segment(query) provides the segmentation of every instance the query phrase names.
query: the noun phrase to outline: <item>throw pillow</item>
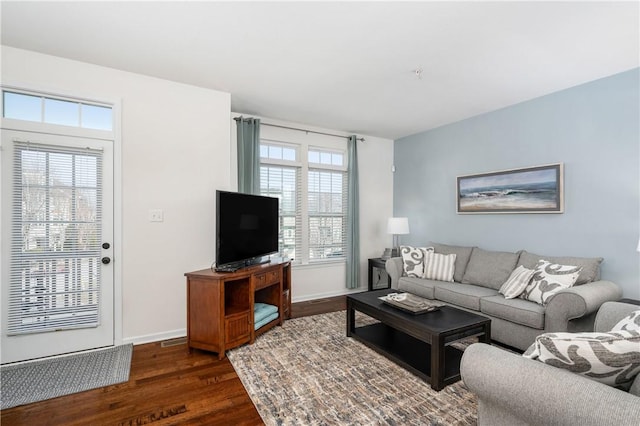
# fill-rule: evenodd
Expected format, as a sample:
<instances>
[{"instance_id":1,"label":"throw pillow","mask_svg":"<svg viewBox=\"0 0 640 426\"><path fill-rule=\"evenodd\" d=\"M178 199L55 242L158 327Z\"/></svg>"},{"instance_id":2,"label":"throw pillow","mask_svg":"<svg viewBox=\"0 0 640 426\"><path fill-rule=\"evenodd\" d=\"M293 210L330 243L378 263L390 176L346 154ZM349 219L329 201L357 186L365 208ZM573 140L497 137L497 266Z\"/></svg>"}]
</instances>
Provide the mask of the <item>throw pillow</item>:
<instances>
[{"instance_id":1,"label":"throw pillow","mask_svg":"<svg viewBox=\"0 0 640 426\"><path fill-rule=\"evenodd\" d=\"M450 254L446 255L432 252L425 252L425 263L424 274L422 278L442 281L453 282L455 267L456 254Z\"/></svg>"},{"instance_id":2,"label":"throw pillow","mask_svg":"<svg viewBox=\"0 0 640 426\"><path fill-rule=\"evenodd\" d=\"M627 331L640 331L640 310L635 310L631 314L624 318L620 321L613 327L611 331L618 331L622 330Z\"/></svg>"},{"instance_id":3,"label":"throw pillow","mask_svg":"<svg viewBox=\"0 0 640 426\"><path fill-rule=\"evenodd\" d=\"M538 336L533 344L523 356L558 368L562 368L605 384L619 388L625 391L629 389L635 377L640 371L640 331L618 331L606 333L548 333Z\"/></svg>"},{"instance_id":4,"label":"throw pillow","mask_svg":"<svg viewBox=\"0 0 640 426\"><path fill-rule=\"evenodd\" d=\"M432 242L428 245L433 246L435 253L448 254L456 254L456 259L454 269L454 281L461 282L463 278L466 268L472 253L473 247L461 246L448 245L435 242Z\"/></svg>"},{"instance_id":5,"label":"throw pillow","mask_svg":"<svg viewBox=\"0 0 640 426\"><path fill-rule=\"evenodd\" d=\"M531 280L520 297L544 305L546 305L550 298L561 290L572 287L576 281L583 267L553 264L545 260L540 260L535 269Z\"/></svg>"},{"instance_id":6,"label":"throw pillow","mask_svg":"<svg viewBox=\"0 0 640 426\"><path fill-rule=\"evenodd\" d=\"M534 269L539 260L543 259L555 264L572 265L583 268L575 284L578 285L598 280L600 275L600 265L604 259L600 257L596 258L570 257L564 256L545 256L532 253L526 251L522 251L518 261L518 265L522 265L530 269Z\"/></svg>"},{"instance_id":7,"label":"throw pillow","mask_svg":"<svg viewBox=\"0 0 640 426\"><path fill-rule=\"evenodd\" d=\"M406 276L414 278L422 278L424 274L424 257L426 252L433 252L433 247L423 247L401 246L400 250L403 261L403 269Z\"/></svg>"},{"instance_id":8,"label":"throw pillow","mask_svg":"<svg viewBox=\"0 0 640 426\"><path fill-rule=\"evenodd\" d=\"M512 299L518 297L525 289L529 283L535 271L530 269L528 269L521 265L513 271L507 281L503 284L499 290L499 293L503 294L506 299Z\"/></svg>"}]
</instances>

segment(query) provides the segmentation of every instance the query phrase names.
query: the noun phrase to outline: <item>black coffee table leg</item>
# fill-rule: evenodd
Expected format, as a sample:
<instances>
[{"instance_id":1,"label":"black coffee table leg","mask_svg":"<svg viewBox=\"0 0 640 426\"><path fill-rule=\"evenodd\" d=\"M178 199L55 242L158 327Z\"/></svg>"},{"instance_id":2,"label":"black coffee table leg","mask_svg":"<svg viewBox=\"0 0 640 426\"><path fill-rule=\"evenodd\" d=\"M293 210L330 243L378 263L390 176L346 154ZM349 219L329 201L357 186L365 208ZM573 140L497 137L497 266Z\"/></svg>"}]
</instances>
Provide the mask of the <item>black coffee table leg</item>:
<instances>
[{"instance_id":1,"label":"black coffee table leg","mask_svg":"<svg viewBox=\"0 0 640 426\"><path fill-rule=\"evenodd\" d=\"M352 302L347 297L346 322L346 333L347 337L350 337L355 329L355 311Z\"/></svg>"},{"instance_id":2,"label":"black coffee table leg","mask_svg":"<svg viewBox=\"0 0 640 426\"><path fill-rule=\"evenodd\" d=\"M431 385L432 389L439 391L444 388L445 364L445 351L444 338L440 335L433 336L431 343Z\"/></svg>"},{"instance_id":3,"label":"black coffee table leg","mask_svg":"<svg viewBox=\"0 0 640 426\"><path fill-rule=\"evenodd\" d=\"M479 342L490 344L491 344L491 330L490 323L486 323L483 327L484 334L483 335L479 337Z\"/></svg>"}]
</instances>

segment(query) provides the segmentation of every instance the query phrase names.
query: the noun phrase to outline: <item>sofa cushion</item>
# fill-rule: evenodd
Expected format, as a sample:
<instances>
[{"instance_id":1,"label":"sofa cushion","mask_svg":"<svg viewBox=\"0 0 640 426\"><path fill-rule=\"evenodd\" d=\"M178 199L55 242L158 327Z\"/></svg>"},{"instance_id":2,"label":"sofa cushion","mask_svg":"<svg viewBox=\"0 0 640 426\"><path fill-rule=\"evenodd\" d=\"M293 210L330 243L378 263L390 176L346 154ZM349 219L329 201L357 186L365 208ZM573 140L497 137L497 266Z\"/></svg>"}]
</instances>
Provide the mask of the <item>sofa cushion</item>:
<instances>
[{"instance_id":1,"label":"sofa cushion","mask_svg":"<svg viewBox=\"0 0 640 426\"><path fill-rule=\"evenodd\" d=\"M435 243L429 243L434 249L436 253L447 254L456 254L456 257L454 273L454 281L461 282L471 255L473 247L458 246Z\"/></svg>"},{"instance_id":2,"label":"sofa cushion","mask_svg":"<svg viewBox=\"0 0 640 426\"><path fill-rule=\"evenodd\" d=\"M544 305L546 305L552 296L564 289L572 287L577 279L582 268L569 265L563 265L553 264L544 260L540 260L537 265L531 280L520 297Z\"/></svg>"},{"instance_id":3,"label":"sofa cushion","mask_svg":"<svg viewBox=\"0 0 640 426\"><path fill-rule=\"evenodd\" d=\"M401 246L400 251L403 262L403 271L406 276L416 278L420 278L424 276L425 258L425 252L433 252L433 247L423 247Z\"/></svg>"},{"instance_id":4,"label":"sofa cushion","mask_svg":"<svg viewBox=\"0 0 640 426\"><path fill-rule=\"evenodd\" d=\"M521 325L536 329L543 330L545 323L545 308L536 303L521 299L506 299L501 295L482 298L480 302L480 311L485 314Z\"/></svg>"},{"instance_id":5,"label":"sofa cushion","mask_svg":"<svg viewBox=\"0 0 640 426\"><path fill-rule=\"evenodd\" d=\"M461 283L469 284L473 284L497 290L505 283L514 269L518 260L518 253L489 251L474 247Z\"/></svg>"},{"instance_id":6,"label":"sofa cushion","mask_svg":"<svg viewBox=\"0 0 640 426\"><path fill-rule=\"evenodd\" d=\"M573 265L583 268L580 273L575 285L579 285L598 280L600 277L600 265L603 260L601 257L595 258L571 257L543 256L532 253L526 251L522 251L518 261L518 265L524 265L526 268L533 269L540 260L546 260L554 264Z\"/></svg>"},{"instance_id":7,"label":"sofa cushion","mask_svg":"<svg viewBox=\"0 0 640 426\"><path fill-rule=\"evenodd\" d=\"M503 284L499 290L499 293L503 294L506 299L512 299L518 297L525 289L529 283L534 273L534 270L528 269L521 265L513 271L507 281Z\"/></svg>"},{"instance_id":8,"label":"sofa cushion","mask_svg":"<svg viewBox=\"0 0 640 426\"><path fill-rule=\"evenodd\" d=\"M495 290L473 285L454 283L449 283L439 282L435 287L435 298L441 301L449 303L477 311L480 311L480 302L481 298L497 295L499 293Z\"/></svg>"},{"instance_id":9,"label":"sofa cushion","mask_svg":"<svg viewBox=\"0 0 640 426\"><path fill-rule=\"evenodd\" d=\"M435 299L434 288L440 282L421 278L401 277L398 281L398 290L405 291L424 298L431 299Z\"/></svg>"},{"instance_id":10,"label":"sofa cushion","mask_svg":"<svg viewBox=\"0 0 640 426\"><path fill-rule=\"evenodd\" d=\"M605 333L590 332L584 333L546 333L538 336L532 347L523 356L533 359L558 368L562 368L608 385L617 387L623 390L629 390L635 378L640 372L640 333L636 331L618 331Z\"/></svg>"},{"instance_id":11,"label":"sofa cushion","mask_svg":"<svg viewBox=\"0 0 640 426\"><path fill-rule=\"evenodd\" d=\"M638 397L640 397L640 374L638 374L634 380L629 390L629 393Z\"/></svg>"},{"instance_id":12,"label":"sofa cushion","mask_svg":"<svg viewBox=\"0 0 640 426\"><path fill-rule=\"evenodd\" d=\"M454 268L456 254L444 254L429 252L424 252L424 273L423 278L428 279L444 281L449 282L453 282Z\"/></svg>"}]
</instances>

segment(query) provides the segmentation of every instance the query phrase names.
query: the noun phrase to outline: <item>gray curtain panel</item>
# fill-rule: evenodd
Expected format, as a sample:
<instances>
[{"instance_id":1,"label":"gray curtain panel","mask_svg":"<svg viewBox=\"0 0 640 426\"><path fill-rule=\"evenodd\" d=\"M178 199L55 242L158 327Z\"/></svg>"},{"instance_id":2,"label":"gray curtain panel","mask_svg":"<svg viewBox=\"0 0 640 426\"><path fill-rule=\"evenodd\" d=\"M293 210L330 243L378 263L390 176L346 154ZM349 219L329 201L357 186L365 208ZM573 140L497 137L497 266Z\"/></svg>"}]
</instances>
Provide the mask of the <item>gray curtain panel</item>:
<instances>
[{"instance_id":1,"label":"gray curtain panel","mask_svg":"<svg viewBox=\"0 0 640 426\"><path fill-rule=\"evenodd\" d=\"M347 241L346 245L347 249L346 256L346 287L351 289L359 287L360 264L359 243L359 204L357 152L357 137L354 135L349 137L348 142L348 195L347 218Z\"/></svg>"},{"instance_id":2,"label":"gray curtain panel","mask_svg":"<svg viewBox=\"0 0 640 426\"><path fill-rule=\"evenodd\" d=\"M238 172L238 192L250 194L259 194L260 176L259 178L260 160L260 155L259 151L260 141L260 119L240 117L236 122L237 128L237 150Z\"/></svg>"}]
</instances>

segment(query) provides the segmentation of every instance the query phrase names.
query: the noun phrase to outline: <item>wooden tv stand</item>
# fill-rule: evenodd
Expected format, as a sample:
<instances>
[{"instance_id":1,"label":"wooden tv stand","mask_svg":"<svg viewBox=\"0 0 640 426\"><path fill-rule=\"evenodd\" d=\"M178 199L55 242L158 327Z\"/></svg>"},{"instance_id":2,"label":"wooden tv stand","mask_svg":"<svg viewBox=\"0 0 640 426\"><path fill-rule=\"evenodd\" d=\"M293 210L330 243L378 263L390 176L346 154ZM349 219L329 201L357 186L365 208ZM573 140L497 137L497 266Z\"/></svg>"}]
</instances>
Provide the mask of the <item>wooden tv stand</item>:
<instances>
[{"instance_id":1,"label":"wooden tv stand","mask_svg":"<svg viewBox=\"0 0 640 426\"><path fill-rule=\"evenodd\" d=\"M187 341L189 349L194 348L217 352L219 360L224 358L226 350L248 343L253 343L256 337L277 325L282 325L284 320L290 318L291 308L291 266L289 261L277 263L269 263L249 267L233 272L218 272L208 269L185 273L187 280ZM278 306L278 317L254 331L254 304L258 302Z\"/></svg>"}]
</instances>

